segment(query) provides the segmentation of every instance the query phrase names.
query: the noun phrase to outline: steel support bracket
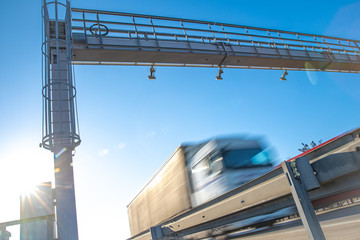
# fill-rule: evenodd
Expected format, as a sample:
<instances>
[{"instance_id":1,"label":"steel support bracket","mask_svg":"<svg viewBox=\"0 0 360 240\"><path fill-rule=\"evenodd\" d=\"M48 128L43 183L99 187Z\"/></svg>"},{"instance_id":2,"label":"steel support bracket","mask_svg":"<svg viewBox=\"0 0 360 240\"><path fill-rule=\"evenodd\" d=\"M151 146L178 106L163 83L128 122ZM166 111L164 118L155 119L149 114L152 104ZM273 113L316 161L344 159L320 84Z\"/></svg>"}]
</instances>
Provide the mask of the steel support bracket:
<instances>
[{"instance_id":1,"label":"steel support bracket","mask_svg":"<svg viewBox=\"0 0 360 240\"><path fill-rule=\"evenodd\" d=\"M317 178L316 173L313 169L307 157L302 157L295 160L295 167L297 168L298 172L300 175L301 182L302 182L304 186L307 191L313 190L319 188L320 188L320 184Z\"/></svg>"},{"instance_id":2,"label":"steel support bracket","mask_svg":"<svg viewBox=\"0 0 360 240\"><path fill-rule=\"evenodd\" d=\"M163 239L164 236L161 225L153 227L151 227L150 230L152 240L159 240Z\"/></svg>"}]
</instances>

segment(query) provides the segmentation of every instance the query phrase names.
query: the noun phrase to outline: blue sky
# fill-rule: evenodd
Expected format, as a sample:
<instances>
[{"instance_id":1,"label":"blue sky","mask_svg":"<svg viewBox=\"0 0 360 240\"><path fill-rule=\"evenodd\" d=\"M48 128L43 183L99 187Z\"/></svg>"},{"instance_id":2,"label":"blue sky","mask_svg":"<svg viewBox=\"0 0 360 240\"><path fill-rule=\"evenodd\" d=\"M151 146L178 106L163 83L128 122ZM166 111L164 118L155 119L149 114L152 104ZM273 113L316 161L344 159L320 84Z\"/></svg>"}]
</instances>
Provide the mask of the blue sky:
<instances>
[{"instance_id":1,"label":"blue sky","mask_svg":"<svg viewBox=\"0 0 360 240\"><path fill-rule=\"evenodd\" d=\"M313 72L290 72L285 82L279 80L282 71L224 69L223 81L214 80L218 69L209 69L158 67L155 81L147 80L148 67L92 66L75 66L75 72L77 85L80 128L82 143L76 150L74 164L79 232L80 239L124 239L129 237L126 206L146 182L168 157L177 146L183 142L203 140L220 134L248 134L264 136L277 153L277 161L284 160L297 154L302 142L308 143L314 140L326 140L352 128L359 127L360 109L360 74ZM41 84L41 1L0 1L0 19L3 24L0 41L1 62L0 81L0 157L0 185L3 193L0 199L0 222L19 218L19 196L25 184L53 180L52 153L38 147L41 137L41 115L42 107ZM360 40L359 1L214 1L170 1L160 0L116 1L72 0L72 7L137 13L213 21L350 38ZM13 239L17 239L16 228L13 228Z\"/></svg>"}]
</instances>

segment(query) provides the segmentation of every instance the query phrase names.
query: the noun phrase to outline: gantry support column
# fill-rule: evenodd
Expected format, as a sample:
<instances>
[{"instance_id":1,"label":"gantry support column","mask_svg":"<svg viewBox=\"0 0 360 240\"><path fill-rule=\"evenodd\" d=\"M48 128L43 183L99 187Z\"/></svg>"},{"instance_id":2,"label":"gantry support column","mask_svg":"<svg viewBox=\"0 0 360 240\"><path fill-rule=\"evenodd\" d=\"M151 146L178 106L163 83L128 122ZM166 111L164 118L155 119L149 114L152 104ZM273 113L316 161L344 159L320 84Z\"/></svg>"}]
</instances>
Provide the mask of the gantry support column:
<instances>
[{"instance_id":1,"label":"gantry support column","mask_svg":"<svg viewBox=\"0 0 360 240\"><path fill-rule=\"evenodd\" d=\"M77 219L75 197L74 179L72 163L72 155L70 150L66 150L62 149L55 149L55 169L55 186L56 208L57 229L58 235L58 240L78 240Z\"/></svg>"},{"instance_id":2,"label":"gantry support column","mask_svg":"<svg viewBox=\"0 0 360 240\"><path fill-rule=\"evenodd\" d=\"M62 240L77 240L78 236L77 223L72 155L73 150L80 144L80 138L78 132L75 100L76 92L73 82L72 76L71 55L71 11L69 0L54 0L56 1L43 0L43 5L42 12L44 21L43 64L43 137L42 144L44 148L51 150L54 154L55 188L56 211L57 239Z\"/></svg>"}]
</instances>

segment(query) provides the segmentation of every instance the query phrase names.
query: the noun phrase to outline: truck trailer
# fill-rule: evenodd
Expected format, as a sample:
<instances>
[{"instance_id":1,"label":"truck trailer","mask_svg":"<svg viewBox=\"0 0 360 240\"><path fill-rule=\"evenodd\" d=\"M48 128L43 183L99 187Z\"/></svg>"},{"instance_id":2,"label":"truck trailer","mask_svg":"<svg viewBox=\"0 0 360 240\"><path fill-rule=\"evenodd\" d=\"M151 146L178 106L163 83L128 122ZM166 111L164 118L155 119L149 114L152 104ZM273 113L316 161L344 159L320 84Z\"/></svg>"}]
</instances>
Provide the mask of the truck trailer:
<instances>
[{"instance_id":1,"label":"truck trailer","mask_svg":"<svg viewBox=\"0 0 360 240\"><path fill-rule=\"evenodd\" d=\"M240 138L217 138L197 144L184 144L178 147L144 187L128 205L128 212L131 236L136 236L150 229L150 227L155 226L189 210L205 203L269 171L273 168L271 159L267 150L259 140L255 139L246 139Z\"/></svg>"}]
</instances>

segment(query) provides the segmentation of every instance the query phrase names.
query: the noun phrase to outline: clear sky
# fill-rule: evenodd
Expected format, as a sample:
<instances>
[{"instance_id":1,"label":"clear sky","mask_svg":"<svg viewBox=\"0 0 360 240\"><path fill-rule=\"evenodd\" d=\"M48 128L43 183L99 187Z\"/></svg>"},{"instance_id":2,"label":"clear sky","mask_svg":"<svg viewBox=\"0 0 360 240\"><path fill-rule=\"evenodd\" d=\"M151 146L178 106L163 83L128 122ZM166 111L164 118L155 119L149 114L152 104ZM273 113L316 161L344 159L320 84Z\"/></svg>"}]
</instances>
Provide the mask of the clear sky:
<instances>
[{"instance_id":1,"label":"clear sky","mask_svg":"<svg viewBox=\"0 0 360 240\"><path fill-rule=\"evenodd\" d=\"M329 139L343 132L360 126L360 74L313 72L290 72L285 82L279 80L283 71L224 69L223 81L214 80L218 69L207 69L158 67L155 82L147 79L148 67L92 66L75 66L75 72L77 85L80 128L82 143L76 150L74 165L79 233L80 239L124 239L130 236L126 206L141 188L169 156L175 148L183 142L202 140L221 134L252 134L264 136L277 153L277 161L285 160L298 154L301 143ZM41 73L41 1L0 1L2 27L0 31L0 123L0 222L19 219L19 195L29 185L53 179L53 155L48 151L40 148L42 116ZM72 0L72 7L136 13L204 20L342 37L360 40L360 2L347 0L337 1L286 1L184 0L180 1L158 0L149 1L145 0L124 1L106 0ZM17 228L12 228L13 239L18 239Z\"/></svg>"}]
</instances>

